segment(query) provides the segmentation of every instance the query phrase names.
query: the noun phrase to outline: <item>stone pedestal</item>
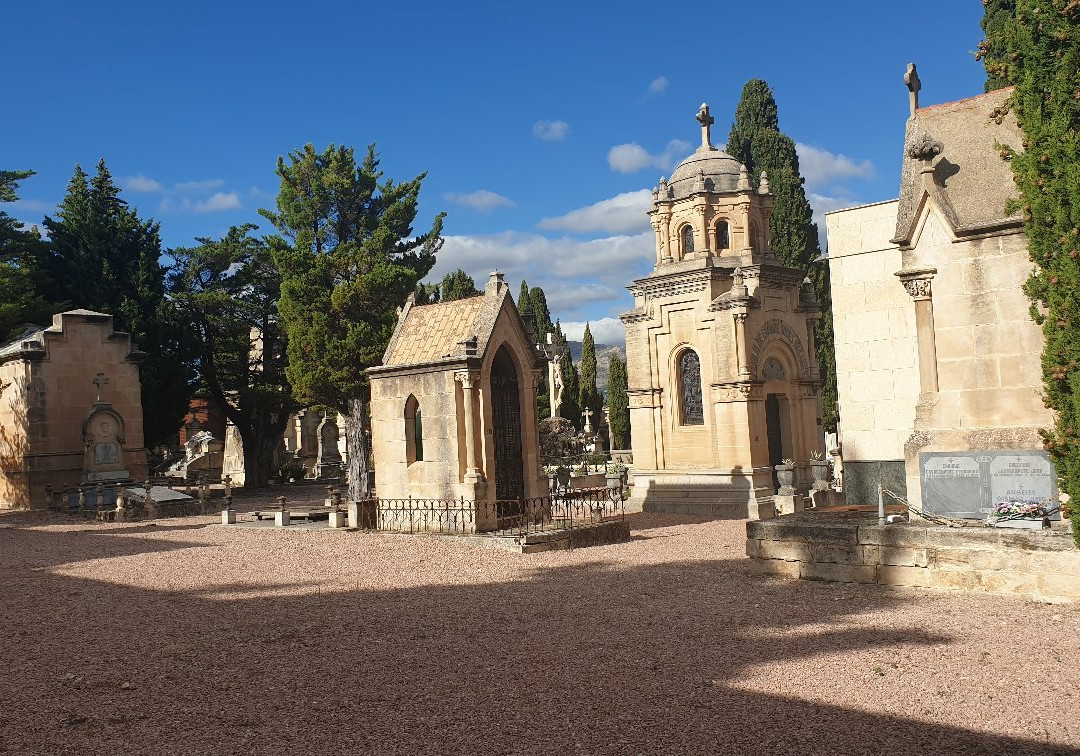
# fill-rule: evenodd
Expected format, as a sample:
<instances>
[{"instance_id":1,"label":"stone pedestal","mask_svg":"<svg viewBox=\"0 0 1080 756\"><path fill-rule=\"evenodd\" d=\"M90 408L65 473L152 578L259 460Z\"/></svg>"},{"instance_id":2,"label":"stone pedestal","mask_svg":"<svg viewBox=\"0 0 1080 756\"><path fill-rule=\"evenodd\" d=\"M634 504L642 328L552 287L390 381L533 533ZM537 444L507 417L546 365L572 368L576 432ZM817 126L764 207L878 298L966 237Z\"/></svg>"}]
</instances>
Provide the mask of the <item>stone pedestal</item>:
<instances>
[{"instance_id":1,"label":"stone pedestal","mask_svg":"<svg viewBox=\"0 0 1080 756\"><path fill-rule=\"evenodd\" d=\"M221 511L221 520L222 524L236 524L237 520L237 513L235 510L227 509Z\"/></svg>"},{"instance_id":2,"label":"stone pedestal","mask_svg":"<svg viewBox=\"0 0 1080 756\"><path fill-rule=\"evenodd\" d=\"M801 494L783 495L779 494L774 498L776 510L779 515L791 514L802 511L805 506L804 498Z\"/></svg>"},{"instance_id":3,"label":"stone pedestal","mask_svg":"<svg viewBox=\"0 0 1080 756\"><path fill-rule=\"evenodd\" d=\"M283 510L275 513L275 525L281 527L290 526L290 514L288 510Z\"/></svg>"},{"instance_id":4,"label":"stone pedestal","mask_svg":"<svg viewBox=\"0 0 1080 756\"><path fill-rule=\"evenodd\" d=\"M347 512L337 511L330 511L328 514L328 524L330 528L346 528L349 524L349 516Z\"/></svg>"}]
</instances>

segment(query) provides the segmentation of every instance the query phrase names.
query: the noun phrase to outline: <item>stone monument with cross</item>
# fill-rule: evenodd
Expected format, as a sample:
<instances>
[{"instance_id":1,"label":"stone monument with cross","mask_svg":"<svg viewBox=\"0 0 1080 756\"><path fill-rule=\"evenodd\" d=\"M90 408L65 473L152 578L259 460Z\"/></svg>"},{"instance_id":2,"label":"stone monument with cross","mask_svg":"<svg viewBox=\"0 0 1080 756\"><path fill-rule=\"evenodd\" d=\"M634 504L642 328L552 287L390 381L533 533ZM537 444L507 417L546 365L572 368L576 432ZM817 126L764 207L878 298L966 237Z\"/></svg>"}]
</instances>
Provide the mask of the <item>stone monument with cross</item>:
<instances>
[{"instance_id":1,"label":"stone monument with cross","mask_svg":"<svg viewBox=\"0 0 1080 756\"><path fill-rule=\"evenodd\" d=\"M47 487L54 491L81 486L90 488L130 480L146 480L149 471L143 443L141 393L138 364L142 354L133 348L128 334L114 331L112 316L87 310L74 310L55 315L50 326L31 329L13 341L0 345L0 385L6 385L0 398L0 508L47 508L52 503Z\"/></svg>"}]
</instances>

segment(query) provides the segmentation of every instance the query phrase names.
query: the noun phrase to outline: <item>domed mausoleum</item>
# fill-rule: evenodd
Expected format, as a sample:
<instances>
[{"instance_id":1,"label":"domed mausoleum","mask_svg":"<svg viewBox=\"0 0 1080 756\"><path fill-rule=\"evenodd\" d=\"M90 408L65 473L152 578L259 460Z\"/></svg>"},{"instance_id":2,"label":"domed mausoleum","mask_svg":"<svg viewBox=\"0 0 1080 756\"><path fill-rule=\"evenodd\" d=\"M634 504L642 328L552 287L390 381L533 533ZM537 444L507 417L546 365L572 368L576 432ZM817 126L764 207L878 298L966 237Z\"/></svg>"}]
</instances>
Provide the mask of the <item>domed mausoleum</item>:
<instances>
[{"instance_id":1,"label":"domed mausoleum","mask_svg":"<svg viewBox=\"0 0 1080 756\"><path fill-rule=\"evenodd\" d=\"M698 116L702 145L655 188L650 216L655 235L656 263L653 272L629 285L636 307L621 316L626 332L635 493L647 511L673 511L732 517L768 517L773 513L774 467L790 457L799 466L795 487L808 488L807 461L811 451L819 449L819 380L812 329L819 310L804 270L783 267L769 248L769 229L773 200L765 173L752 181L744 165L711 144L709 107L703 104Z\"/></svg>"}]
</instances>

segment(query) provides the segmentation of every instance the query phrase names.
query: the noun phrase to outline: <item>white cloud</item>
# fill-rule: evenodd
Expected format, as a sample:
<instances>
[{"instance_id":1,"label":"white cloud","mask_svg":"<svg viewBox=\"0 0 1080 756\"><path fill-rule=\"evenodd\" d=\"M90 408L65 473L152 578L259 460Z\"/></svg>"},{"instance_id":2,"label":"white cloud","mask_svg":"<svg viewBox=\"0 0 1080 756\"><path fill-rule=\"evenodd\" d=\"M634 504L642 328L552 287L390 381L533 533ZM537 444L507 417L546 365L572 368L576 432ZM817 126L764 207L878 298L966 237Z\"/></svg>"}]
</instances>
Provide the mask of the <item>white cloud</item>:
<instances>
[{"instance_id":1,"label":"white cloud","mask_svg":"<svg viewBox=\"0 0 1080 756\"><path fill-rule=\"evenodd\" d=\"M621 345L625 343L625 332L623 324L618 318L606 317L588 321L591 334L597 344ZM568 321L560 324L567 339L573 341L582 341L586 321Z\"/></svg>"},{"instance_id":2,"label":"white cloud","mask_svg":"<svg viewBox=\"0 0 1080 756\"><path fill-rule=\"evenodd\" d=\"M669 82L666 76L660 76L652 81L647 88L647 95L662 94L667 90Z\"/></svg>"},{"instance_id":3,"label":"white cloud","mask_svg":"<svg viewBox=\"0 0 1080 756\"><path fill-rule=\"evenodd\" d=\"M486 281L490 271L497 268L504 273L515 297L521 280L544 289L554 318L580 320L593 315L597 307L611 314L631 308L632 302L624 287L632 280L648 273L655 260L654 235L650 232L633 235L619 235L593 240L582 240L567 238L551 239L538 234L508 231L486 236L447 236L435 266L426 279L430 282L438 281L448 272L460 267L480 282Z\"/></svg>"},{"instance_id":4,"label":"white cloud","mask_svg":"<svg viewBox=\"0 0 1080 756\"><path fill-rule=\"evenodd\" d=\"M32 199L18 199L13 202L6 202L0 203L0 207L8 207L30 212L51 212L55 210L57 204L45 201Z\"/></svg>"},{"instance_id":5,"label":"white cloud","mask_svg":"<svg viewBox=\"0 0 1080 756\"><path fill-rule=\"evenodd\" d=\"M688 154L691 148L690 143L676 139L670 141L662 152L654 154L650 153L637 143L628 143L614 146L609 151L607 158L610 168L615 171L629 174L649 168L653 168L663 171L670 170L673 165Z\"/></svg>"},{"instance_id":6,"label":"white cloud","mask_svg":"<svg viewBox=\"0 0 1080 756\"><path fill-rule=\"evenodd\" d=\"M225 183L223 179L217 178L214 179L200 180L181 182L177 183L173 186L173 190L179 192L203 192L212 190L220 187Z\"/></svg>"},{"instance_id":7,"label":"white cloud","mask_svg":"<svg viewBox=\"0 0 1080 756\"><path fill-rule=\"evenodd\" d=\"M873 179L876 173L874 166L869 160L857 161L843 155L797 142L796 149L798 155L801 173L805 177L807 186L818 187L828 184L838 179Z\"/></svg>"},{"instance_id":8,"label":"white cloud","mask_svg":"<svg viewBox=\"0 0 1080 756\"><path fill-rule=\"evenodd\" d=\"M242 206L239 197L236 193L230 193L216 192L205 200L200 200L192 204L192 210L196 213L207 213L238 209Z\"/></svg>"},{"instance_id":9,"label":"white cloud","mask_svg":"<svg viewBox=\"0 0 1080 756\"><path fill-rule=\"evenodd\" d=\"M569 126L567 122L560 120L550 121L542 120L535 123L533 127L533 133L536 138L545 141L561 141L569 134Z\"/></svg>"},{"instance_id":10,"label":"white cloud","mask_svg":"<svg viewBox=\"0 0 1080 756\"><path fill-rule=\"evenodd\" d=\"M506 197L485 189L482 189L468 193L447 193L443 195L444 199L450 202L482 212L489 212L499 207L515 207L516 203Z\"/></svg>"},{"instance_id":11,"label":"white cloud","mask_svg":"<svg viewBox=\"0 0 1080 756\"><path fill-rule=\"evenodd\" d=\"M119 182L122 188L128 191L137 192L154 193L162 191L163 187L161 183L149 177L140 174L132 177L121 178Z\"/></svg>"},{"instance_id":12,"label":"white cloud","mask_svg":"<svg viewBox=\"0 0 1080 756\"><path fill-rule=\"evenodd\" d=\"M547 230L558 230L582 233L596 232L617 233L627 233L647 230L650 226L647 213L652 201L652 192L646 188L638 191L624 193L553 218L544 218L538 223L539 228Z\"/></svg>"}]
</instances>

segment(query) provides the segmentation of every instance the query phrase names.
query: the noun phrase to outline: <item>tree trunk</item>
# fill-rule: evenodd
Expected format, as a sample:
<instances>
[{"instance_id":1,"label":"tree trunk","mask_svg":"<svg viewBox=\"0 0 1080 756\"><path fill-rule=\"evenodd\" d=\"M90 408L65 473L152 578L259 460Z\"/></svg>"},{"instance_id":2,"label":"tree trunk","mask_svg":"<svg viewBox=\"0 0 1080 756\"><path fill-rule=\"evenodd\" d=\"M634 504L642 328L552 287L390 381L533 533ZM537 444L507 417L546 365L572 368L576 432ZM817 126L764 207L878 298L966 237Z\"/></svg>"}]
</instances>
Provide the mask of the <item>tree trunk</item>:
<instances>
[{"instance_id":1,"label":"tree trunk","mask_svg":"<svg viewBox=\"0 0 1080 756\"><path fill-rule=\"evenodd\" d=\"M276 444L277 437L271 434L264 434L260 437L245 438L243 432L240 432L243 444L245 483L244 488L257 488L266 487L273 470L273 455Z\"/></svg>"},{"instance_id":2,"label":"tree trunk","mask_svg":"<svg viewBox=\"0 0 1080 756\"><path fill-rule=\"evenodd\" d=\"M372 494L369 478L370 439L367 430L366 406L362 399L354 398L349 401L349 412L343 415L348 461L348 501L358 501L369 498Z\"/></svg>"}]
</instances>

